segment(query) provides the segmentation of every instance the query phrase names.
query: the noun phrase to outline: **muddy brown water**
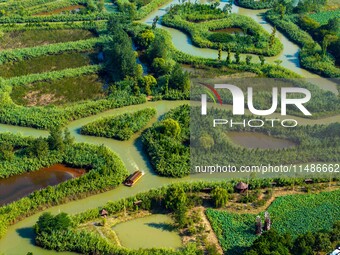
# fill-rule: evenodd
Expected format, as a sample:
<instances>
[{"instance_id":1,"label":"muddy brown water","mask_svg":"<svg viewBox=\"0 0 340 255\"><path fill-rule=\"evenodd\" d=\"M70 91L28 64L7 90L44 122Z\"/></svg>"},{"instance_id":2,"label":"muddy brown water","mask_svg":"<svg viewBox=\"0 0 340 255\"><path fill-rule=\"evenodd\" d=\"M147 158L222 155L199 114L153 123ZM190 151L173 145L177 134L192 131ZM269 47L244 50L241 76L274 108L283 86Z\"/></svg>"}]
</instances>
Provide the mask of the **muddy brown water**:
<instances>
[{"instance_id":1,"label":"muddy brown water","mask_svg":"<svg viewBox=\"0 0 340 255\"><path fill-rule=\"evenodd\" d=\"M37 190L50 186L56 185L67 180L81 176L85 173L85 169L79 169L71 168L61 164L57 164L46 168L43 168L39 170L9 177L5 179L0 179L0 206L14 201L26 196L31 193Z\"/></svg>"}]
</instances>

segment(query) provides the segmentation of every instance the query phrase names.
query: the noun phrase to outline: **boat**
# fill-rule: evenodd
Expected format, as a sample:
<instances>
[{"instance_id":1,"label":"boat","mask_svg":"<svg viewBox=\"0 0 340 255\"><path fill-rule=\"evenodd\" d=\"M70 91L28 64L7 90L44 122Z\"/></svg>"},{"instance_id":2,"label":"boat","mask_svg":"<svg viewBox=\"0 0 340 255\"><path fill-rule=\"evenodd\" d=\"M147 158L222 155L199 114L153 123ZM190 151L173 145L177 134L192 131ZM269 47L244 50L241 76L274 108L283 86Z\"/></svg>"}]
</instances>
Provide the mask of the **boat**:
<instances>
[{"instance_id":1,"label":"boat","mask_svg":"<svg viewBox=\"0 0 340 255\"><path fill-rule=\"evenodd\" d=\"M134 173L127 177L125 181L124 180L124 185L131 187L138 181L139 181L141 177L142 177L144 173L141 171L138 170L134 172Z\"/></svg>"}]
</instances>

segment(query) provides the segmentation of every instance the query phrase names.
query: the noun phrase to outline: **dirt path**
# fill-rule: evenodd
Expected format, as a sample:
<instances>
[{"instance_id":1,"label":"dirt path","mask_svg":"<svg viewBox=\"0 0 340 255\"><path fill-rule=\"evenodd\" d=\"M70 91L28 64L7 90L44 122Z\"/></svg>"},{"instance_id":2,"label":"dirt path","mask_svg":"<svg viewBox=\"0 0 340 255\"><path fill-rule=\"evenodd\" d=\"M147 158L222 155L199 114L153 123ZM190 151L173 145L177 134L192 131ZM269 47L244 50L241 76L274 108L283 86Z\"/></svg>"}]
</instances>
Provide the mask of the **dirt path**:
<instances>
[{"instance_id":1,"label":"dirt path","mask_svg":"<svg viewBox=\"0 0 340 255\"><path fill-rule=\"evenodd\" d=\"M220 254L224 254L223 251L222 247L221 247L216 235L212 228L210 223L206 216L205 211L207 209L202 206L201 206L197 208L199 212L203 223L205 227L207 235L207 240L210 244L214 244L216 247L219 253Z\"/></svg>"}]
</instances>

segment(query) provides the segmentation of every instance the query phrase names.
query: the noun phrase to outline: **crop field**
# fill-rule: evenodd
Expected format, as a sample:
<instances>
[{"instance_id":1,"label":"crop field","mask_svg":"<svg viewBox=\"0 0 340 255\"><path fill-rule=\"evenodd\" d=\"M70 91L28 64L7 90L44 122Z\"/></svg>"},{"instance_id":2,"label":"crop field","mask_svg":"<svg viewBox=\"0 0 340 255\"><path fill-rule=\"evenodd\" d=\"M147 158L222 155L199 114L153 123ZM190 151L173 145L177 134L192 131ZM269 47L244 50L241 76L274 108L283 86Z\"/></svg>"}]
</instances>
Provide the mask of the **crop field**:
<instances>
[{"instance_id":1,"label":"crop field","mask_svg":"<svg viewBox=\"0 0 340 255\"><path fill-rule=\"evenodd\" d=\"M39 82L32 84L18 86L14 86L11 95L12 100L19 105L29 106L58 105L86 100L96 100L104 97L105 93L103 89L104 84L101 78L96 74L66 78L51 81Z\"/></svg>"},{"instance_id":2,"label":"crop field","mask_svg":"<svg viewBox=\"0 0 340 255\"><path fill-rule=\"evenodd\" d=\"M95 58L95 54L81 53L63 53L56 55L45 55L22 61L15 62L8 64L2 65L2 68L0 68L0 76L7 78L26 75L36 73L48 72L53 71L62 70L68 68L74 68L83 66L88 65L94 62Z\"/></svg>"},{"instance_id":3,"label":"crop field","mask_svg":"<svg viewBox=\"0 0 340 255\"><path fill-rule=\"evenodd\" d=\"M300 234L311 232L316 232L322 230L329 230L336 221L340 220L340 190L337 191L305 195L292 195L280 197L275 200L268 209L273 223L272 227L281 233L290 233L294 239ZM211 209L207 209L206 213L223 249L229 254L243 254L244 250L252 244L257 237L255 234L255 221L256 215L248 214L237 214Z\"/></svg>"},{"instance_id":4,"label":"crop field","mask_svg":"<svg viewBox=\"0 0 340 255\"><path fill-rule=\"evenodd\" d=\"M23 30L7 32L0 32L0 50L5 49L12 49L19 48L32 47L40 45L44 45L56 43L60 43L72 41L83 40L88 39L94 37L94 35L91 31L87 30L75 29L47 30L42 30Z\"/></svg>"},{"instance_id":5,"label":"crop field","mask_svg":"<svg viewBox=\"0 0 340 255\"><path fill-rule=\"evenodd\" d=\"M318 22L322 25L327 24L327 22L331 19L336 17L340 17L340 9L336 9L338 10L334 10L328 11L320 12L308 15L311 17L311 18Z\"/></svg>"}]
</instances>

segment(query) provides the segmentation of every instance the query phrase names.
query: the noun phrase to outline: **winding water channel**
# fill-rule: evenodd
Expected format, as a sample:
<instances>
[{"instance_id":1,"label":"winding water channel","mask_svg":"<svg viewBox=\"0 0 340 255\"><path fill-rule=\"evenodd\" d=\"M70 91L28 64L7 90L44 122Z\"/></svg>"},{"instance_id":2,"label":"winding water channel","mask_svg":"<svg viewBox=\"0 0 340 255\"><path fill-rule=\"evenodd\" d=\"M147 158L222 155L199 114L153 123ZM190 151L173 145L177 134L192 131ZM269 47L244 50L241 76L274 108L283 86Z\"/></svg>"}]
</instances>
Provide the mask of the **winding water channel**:
<instances>
[{"instance_id":1,"label":"winding water channel","mask_svg":"<svg viewBox=\"0 0 340 255\"><path fill-rule=\"evenodd\" d=\"M81 212L87 209L103 205L108 201L112 201L133 195L139 192L176 182L203 179L200 175L191 176L180 179L166 178L157 176L153 171L150 164L142 150L142 145L139 137L140 133L135 134L129 141L117 141L112 139L84 136L79 134L80 127L99 118L141 109L148 107L154 107L157 111L157 118L153 119L150 125L166 112L175 107L188 102L186 101L161 101L157 102L150 102L140 105L130 106L111 110L89 117L74 121L67 126L76 140L76 142L84 142L98 145L103 144L118 154L125 164L128 170L132 173L137 168L142 170L146 173L141 180L136 186L129 188L122 185L113 190L83 199L47 209L48 212L57 213L61 211L72 214ZM25 254L30 251L35 255L55 254L55 252L42 249L34 245L34 235L32 227L42 213L37 213L9 227L6 236L0 239L0 254L12 255ZM285 49L278 57L268 58L268 62L277 59L282 59L284 66L306 77L313 78L319 77L300 68L297 60L298 46L288 40L280 32L278 36L283 42ZM174 45L181 51L197 56L215 58L217 55L217 51L208 49L200 49L192 45L187 35L177 30L163 27L163 28L171 33ZM0 132L20 133L26 136L48 136L46 131L22 127L0 124ZM339 115L316 120L308 120L291 116L285 116L288 118L295 118L301 125L308 124L325 124L329 123L340 122L340 113ZM266 30L271 31L271 26L265 23L260 15L261 11L253 11L247 10L234 6L233 11L241 14L250 16L263 25ZM144 21L150 23L156 15L160 16L164 14L164 10L170 3L149 15ZM334 88L334 84L330 83L328 89L337 92ZM269 117L280 117L277 113ZM60 254L74 254L69 252L57 253ZM214 177L208 177L204 176L205 179ZM172 3L178 3L177 0Z\"/></svg>"}]
</instances>

